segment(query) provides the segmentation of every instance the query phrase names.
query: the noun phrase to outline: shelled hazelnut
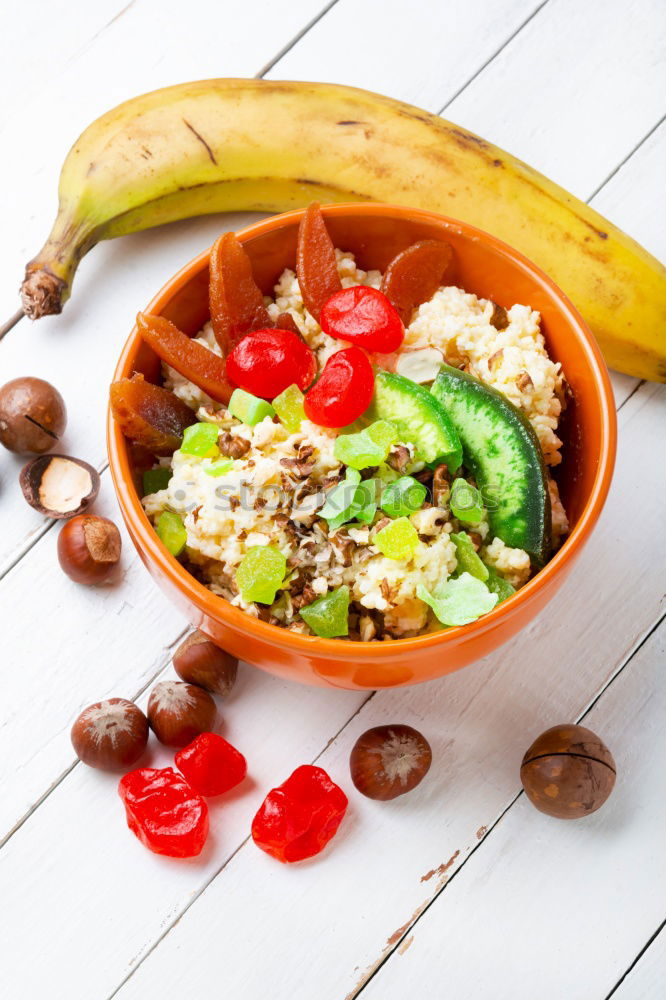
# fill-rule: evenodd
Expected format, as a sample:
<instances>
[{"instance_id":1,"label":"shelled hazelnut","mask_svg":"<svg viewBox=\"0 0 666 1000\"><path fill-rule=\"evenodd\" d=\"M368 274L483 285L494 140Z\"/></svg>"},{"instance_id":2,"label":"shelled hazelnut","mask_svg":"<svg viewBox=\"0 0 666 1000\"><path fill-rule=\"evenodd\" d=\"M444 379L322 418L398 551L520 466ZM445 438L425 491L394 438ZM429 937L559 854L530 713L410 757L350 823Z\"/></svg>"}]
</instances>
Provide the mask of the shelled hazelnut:
<instances>
[{"instance_id":1,"label":"shelled hazelnut","mask_svg":"<svg viewBox=\"0 0 666 1000\"><path fill-rule=\"evenodd\" d=\"M46 516L57 519L66 519L84 512L94 501L99 493L100 477L94 468L82 460L63 455L45 455L34 459L25 465L21 472L19 481L24 497L29 505Z\"/></svg>"}]
</instances>

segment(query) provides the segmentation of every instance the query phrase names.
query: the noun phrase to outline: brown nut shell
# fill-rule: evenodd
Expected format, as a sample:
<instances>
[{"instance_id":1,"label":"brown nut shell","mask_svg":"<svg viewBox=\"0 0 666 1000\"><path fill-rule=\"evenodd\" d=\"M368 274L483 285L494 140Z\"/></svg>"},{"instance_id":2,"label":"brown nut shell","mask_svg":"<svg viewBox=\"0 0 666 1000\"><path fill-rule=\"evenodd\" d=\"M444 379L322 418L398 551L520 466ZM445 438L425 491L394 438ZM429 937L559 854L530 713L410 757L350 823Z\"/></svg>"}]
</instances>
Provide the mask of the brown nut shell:
<instances>
[{"instance_id":1,"label":"brown nut shell","mask_svg":"<svg viewBox=\"0 0 666 1000\"><path fill-rule=\"evenodd\" d=\"M52 449L64 432L67 420L65 403L59 392L47 381L33 377L21 377L10 381L0 388L0 443L13 452L26 455L40 455Z\"/></svg>"},{"instance_id":2,"label":"brown nut shell","mask_svg":"<svg viewBox=\"0 0 666 1000\"><path fill-rule=\"evenodd\" d=\"M173 663L175 671L183 681L200 686L213 693L224 696L229 694L236 680L238 663L237 658L214 644L205 634L197 630L186 637L174 654Z\"/></svg>"},{"instance_id":3,"label":"brown nut shell","mask_svg":"<svg viewBox=\"0 0 666 1000\"><path fill-rule=\"evenodd\" d=\"M581 818L598 810L610 796L616 780L616 768L612 754L603 741L587 727L567 724L553 727L537 738L524 755L520 771L521 780L528 798L538 810L556 818L569 819Z\"/></svg>"},{"instance_id":4,"label":"brown nut shell","mask_svg":"<svg viewBox=\"0 0 666 1000\"><path fill-rule=\"evenodd\" d=\"M92 515L79 515L65 523L59 534L57 548L59 562L62 569L70 578L79 583L91 585L102 584L110 579L120 559L122 541L119 531L113 522L105 518Z\"/></svg>"},{"instance_id":5,"label":"brown nut shell","mask_svg":"<svg viewBox=\"0 0 666 1000\"><path fill-rule=\"evenodd\" d=\"M111 698L90 705L76 718L71 731L71 738L74 749L80 760L92 767L108 770L116 770L129 767L139 759L145 749L149 733L148 721L145 715L134 703L122 698Z\"/></svg>"},{"instance_id":6,"label":"brown nut shell","mask_svg":"<svg viewBox=\"0 0 666 1000\"><path fill-rule=\"evenodd\" d=\"M83 460L60 454L49 454L34 459L25 465L20 474L19 482L24 496L29 505L46 516L57 519L69 518L84 512L96 499L100 488L100 478L96 470Z\"/></svg>"},{"instance_id":7,"label":"brown nut shell","mask_svg":"<svg viewBox=\"0 0 666 1000\"><path fill-rule=\"evenodd\" d=\"M149 723L159 741L167 746L180 748L185 746L201 733L213 730L216 718L216 706L210 694L201 687L179 681L163 681L155 685L150 694L147 712Z\"/></svg>"},{"instance_id":8,"label":"brown nut shell","mask_svg":"<svg viewBox=\"0 0 666 1000\"><path fill-rule=\"evenodd\" d=\"M360 735L350 754L350 769L352 780L358 791L370 798L377 800L390 800L410 791L422 781L430 767L432 759L431 747L423 735L408 725L396 724L372 728Z\"/></svg>"}]
</instances>

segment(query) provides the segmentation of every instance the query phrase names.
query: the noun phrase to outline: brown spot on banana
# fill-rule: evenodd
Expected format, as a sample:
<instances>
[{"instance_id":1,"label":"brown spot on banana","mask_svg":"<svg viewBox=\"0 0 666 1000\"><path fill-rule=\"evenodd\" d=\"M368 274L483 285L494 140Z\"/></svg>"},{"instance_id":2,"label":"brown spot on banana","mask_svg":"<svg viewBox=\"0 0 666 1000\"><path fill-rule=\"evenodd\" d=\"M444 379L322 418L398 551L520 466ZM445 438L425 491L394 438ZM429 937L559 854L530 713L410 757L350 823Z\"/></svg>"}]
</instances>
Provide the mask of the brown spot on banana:
<instances>
[{"instance_id":1,"label":"brown spot on banana","mask_svg":"<svg viewBox=\"0 0 666 1000\"><path fill-rule=\"evenodd\" d=\"M194 135L197 139L204 147L212 163L217 166L218 164L214 154L209 144L199 132L194 127L190 122L183 118L183 122L186 126Z\"/></svg>"}]
</instances>

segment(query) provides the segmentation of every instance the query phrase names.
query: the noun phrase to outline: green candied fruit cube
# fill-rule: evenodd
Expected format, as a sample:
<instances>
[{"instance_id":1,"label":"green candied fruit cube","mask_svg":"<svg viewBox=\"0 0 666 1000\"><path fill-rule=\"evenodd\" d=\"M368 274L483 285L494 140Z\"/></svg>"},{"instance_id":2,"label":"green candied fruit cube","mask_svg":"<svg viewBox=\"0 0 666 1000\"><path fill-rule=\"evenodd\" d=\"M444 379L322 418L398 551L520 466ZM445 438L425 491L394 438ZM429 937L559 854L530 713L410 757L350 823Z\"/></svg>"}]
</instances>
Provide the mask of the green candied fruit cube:
<instances>
[{"instance_id":1,"label":"green candied fruit cube","mask_svg":"<svg viewBox=\"0 0 666 1000\"><path fill-rule=\"evenodd\" d=\"M282 552L276 548L269 546L252 546L247 551L236 571L236 580L243 599L248 602L258 602L264 604L272 604L286 574L286 559Z\"/></svg>"},{"instance_id":2,"label":"green candied fruit cube","mask_svg":"<svg viewBox=\"0 0 666 1000\"><path fill-rule=\"evenodd\" d=\"M203 469L206 475L216 478L221 476L231 469L234 464L234 459L222 458L213 462L208 466Z\"/></svg>"},{"instance_id":3,"label":"green candied fruit cube","mask_svg":"<svg viewBox=\"0 0 666 1000\"><path fill-rule=\"evenodd\" d=\"M359 470L378 465L386 461L391 446L397 439L397 430L391 423L385 420L381 420L356 433L339 435L335 440L334 455L342 463L352 468Z\"/></svg>"},{"instance_id":4,"label":"green candied fruit cube","mask_svg":"<svg viewBox=\"0 0 666 1000\"><path fill-rule=\"evenodd\" d=\"M172 470L169 468L160 467L155 469L145 470L142 477L143 497L159 492L167 487L172 476Z\"/></svg>"},{"instance_id":5,"label":"green candied fruit cube","mask_svg":"<svg viewBox=\"0 0 666 1000\"><path fill-rule=\"evenodd\" d=\"M235 389L232 394L228 406L229 412L246 425L254 426L267 417L272 417L276 414L273 406L268 402L241 389Z\"/></svg>"},{"instance_id":6,"label":"green candied fruit cube","mask_svg":"<svg viewBox=\"0 0 666 1000\"><path fill-rule=\"evenodd\" d=\"M300 429L301 423L306 417L304 407L304 395L295 383L288 387L274 399L272 404L277 415L281 422L290 433L295 433Z\"/></svg>"},{"instance_id":7,"label":"green candied fruit cube","mask_svg":"<svg viewBox=\"0 0 666 1000\"><path fill-rule=\"evenodd\" d=\"M377 509L377 493L379 480L373 479L369 479L360 483L356 490L354 501L354 509L353 514L354 520L366 524L372 523Z\"/></svg>"},{"instance_id":8,"label":"green candied fruit cube","mask_svg":"<svg viewBox=\"0 0 666 1000\"><path fill-rule=\"evenodd\" d=\"M488 573L488 577L486 584L488 590L498 596L498 603L507 599L517 592L515 588L506 580L502 577L492 568L486 567Z\"/></svg>"},{"instance_id":9,"label":"green candied fruit cube","mask_svg":"<svg viewBox=\"0 0 666 1000\"><path fill-rule=\"evenodd\" d=\"M182 519L179 514L169 511L164 511L158 518L156 522L155 529L157 534L169 552L174 556L179 556L185 547L187 539L187 533Z\"/></svg>"},{"instance_id":10,"label":"green candied fruit cube","mask_svg":"<svg viewBox=\"0 0 666 1000\"><path fill-rule=\"evenodd\" d=\"M411 558L419 544L418 533L407 517L400 517L384 527L374 536L374 543L386 557L397 560L405 560Z\"/></svg>"},{"instance_id":11,"label":"green candied fruit cube","mask_svg":"<svg viewBox=\"0 0 666 1000\"><path fill-rule=\"evenodd\" d=\"M190 426L185 429L180 449L181 453L203 458L213 458L219 456L219 450L217 443L220 431L217 425L203 422L199 422Z\"/></svg>"},{"instance_id":12,"label":"green candied fruit cube","mask_svg":"<svg viewBox=\"0 0 666 1000\"><path fill-rule=\"evenodd\" d=\"M431 593L420 583L417 587L417 596L431 607L441 624L448 626L457 626L471 623L494 608L498 601L497 595L489 591L485 583L465 571L460 577L448 580L441 584Z\"/></svg>"},{"instance_id":13,"label":"green candied fruit cube","mask_svg":"<svg viewBox=\"0 0 666 1000\"><path fill-rule=\"evenodd\" d=\"M449 505L454 516L464 523L475 525L483 519L484 509L479 490L471 486L465 479L456 478L452 484Z\"/></svg>"},{"instance_id":14,"label":"green candied fruit cube","mask_svg":"<svg viewBox=\"0 0 666 1000\"><path fill-rule=\"evenodd\" d=\"M454 543L456 548L457 568L458 575L464 572L468 572L474 577L484 582L488 581L489 575L488 569L477 554L473 544L468 534L462 532L450 534L451 539Z\"/></svg>"},{"instance_id":15,"label":"green candied fruit cube","mask_svg":"<svg viewBox=\"0 0 666 1000\"><path fill-rule=\"evenodd\" d=\"M319 516L327 521L331 531L335 531L344 523L353 519L356 508L357 488L361 481L360 471L348 468L345 480L327 493L325 504L319 511Z\"/></svg>"},{"instance_id":16,"label":"green candied fruit cube","mask_svg":"<svg viewBox=\"0 0 666 1000\"><path fill-rule=\"evenodd\" d=\"M386 449L386 455L387 457L391 446L398 441L398 431L396 425L389 421L384 419L380 419L372 423L365 429L367 434L372 441Z\"/></svg>"},{"instance_id":17,"label":"green candied fruit cube","mask_svg":"<svg viewBox=\"0 0 666 1000\"><path fill-rule=\"evenodd\" d=\"M331 638L348 635L349 588L344 585L319 598L309 605L300 609L300 615L315 634L320 637Z\"/></svg>"},{"instance_id":18,"label":"green candied fruit cube","mask_svg":"<svg viewBox=\"0 0 666 1000\"><path fill-rule=\"evenodd\" d=\"M426 487L411 476L403 476L384 487L382 494L380 504L382 510L391 518L397 518L408 516L421 508L428 492Z\"/></svg>"}]
</instances>

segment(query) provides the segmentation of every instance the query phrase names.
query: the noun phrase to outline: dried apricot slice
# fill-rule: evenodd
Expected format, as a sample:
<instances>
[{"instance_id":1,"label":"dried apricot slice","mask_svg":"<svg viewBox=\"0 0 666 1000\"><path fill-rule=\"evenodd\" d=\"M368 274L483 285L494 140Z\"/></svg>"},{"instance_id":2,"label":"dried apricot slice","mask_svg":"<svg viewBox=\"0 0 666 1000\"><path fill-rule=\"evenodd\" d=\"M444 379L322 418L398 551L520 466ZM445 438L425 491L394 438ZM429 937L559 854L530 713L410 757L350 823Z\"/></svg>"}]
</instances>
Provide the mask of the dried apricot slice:
<instances>
[{"instance_id":1,"label":"dried apricot slice","mask_svg":"<svg viewBox=\"0 0 666 1000\"><path fill-rule=\"evenodd\" d=\"M432 297L440 285L453 256L452 247L447 243L435 240L424 240L415 243L394 257L388 266L382 278L381 289L396 309L406 326L409 321L413 310L418 306Z\"/></svg>"},{"instance_id":2,"label":"dried apricot slice","mask_svg":"<svg viewBox=\"0 0 666 1000\"><path fill-rule=\"evenodd\" d=\"M179 447L186 427L196 422L196 417L192 410L173 393L169 390L145 381L142 374L134 374L131 379L126 378L112 384L110 388L110 405L114 417L124 435L137 444L146 448L154 455L170 455Z\"/></svg>"},{"instance_id":3,"label":"dried apricot slice","mask_svg":"<svg viewBox=\"0 0 666 1000\"><path fill-rule=\"evenodd\" d=\"M318 202L312 202L306 210L299 225L297 252L297 275L301 293L306 309L318 321L322 306L333 294L341 290L342 286L338 273L334 246L328 231Z\"/></svg>"},{"instance_id":4,"label":"dried apricot slice","mask_svg":"<svg viewBox=\"0 0 666 1000\"><path fill-rule=\"evenodd\" d=\"M288 330L298 335L302 339L300 331L292 315L288 312L278 314L275 325L279 329Z\"/></svg>"},{"instance_id":5,"label":"dried apricot slice","mask_svg":"<svg viewBox=\"0 0 666 1000\"><path fill-rule=\"evenodd\" d=\"M263 296L253 277L251 261L234 233L224 233L213 245L210 257L209 299L211 320L215 336L225 356L245 334L253 330L273 326L263 300Z\"/></svg>"},{"instance_id":6,"label":"dried apricot slice","mask_svg":"<svg viewBox=\"0 0 666 1000\"><path fill-rule=\"evenodd\" d=\"M161 359L215 400L227 405L233 390L226 378L224 359L199 343L191 339L166 318L140 313L137 316L137 326L143 339Z\"/></svg>"}]
</instances>

